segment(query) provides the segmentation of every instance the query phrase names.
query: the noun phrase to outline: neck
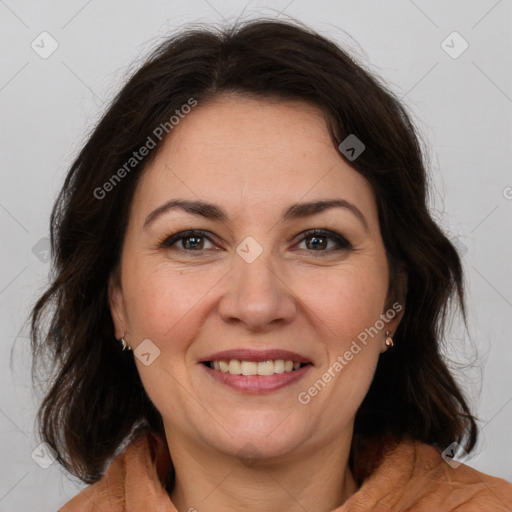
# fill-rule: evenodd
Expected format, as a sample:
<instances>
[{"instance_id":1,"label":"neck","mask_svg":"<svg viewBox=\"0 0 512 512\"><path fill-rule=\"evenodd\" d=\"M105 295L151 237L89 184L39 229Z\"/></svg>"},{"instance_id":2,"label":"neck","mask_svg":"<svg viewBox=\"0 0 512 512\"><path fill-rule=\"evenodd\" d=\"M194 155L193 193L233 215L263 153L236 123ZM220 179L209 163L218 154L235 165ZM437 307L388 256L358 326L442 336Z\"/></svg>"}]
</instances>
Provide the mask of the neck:
<instances>
[{"instance_id":1,"label":"neck","mask_svg":"<svg viewBox=\"0 0 512 512\"><path fill-rule=\"evenodd\" d=\"M273 459L259 459L243 462L239 459L225 455L204 446L191 445L167 433L167 440L169 445L175 472L175 484L169 496L179 512L211 512L247 510L253 512L274 512L285 510L289 512L304 512L304 510L314 510L320 512L330 512L343 504L358 488L348 465L350 438L344 444L338 439L330 445L311 450L309 454L301 453Z\"/></svg>"}]
</instances>

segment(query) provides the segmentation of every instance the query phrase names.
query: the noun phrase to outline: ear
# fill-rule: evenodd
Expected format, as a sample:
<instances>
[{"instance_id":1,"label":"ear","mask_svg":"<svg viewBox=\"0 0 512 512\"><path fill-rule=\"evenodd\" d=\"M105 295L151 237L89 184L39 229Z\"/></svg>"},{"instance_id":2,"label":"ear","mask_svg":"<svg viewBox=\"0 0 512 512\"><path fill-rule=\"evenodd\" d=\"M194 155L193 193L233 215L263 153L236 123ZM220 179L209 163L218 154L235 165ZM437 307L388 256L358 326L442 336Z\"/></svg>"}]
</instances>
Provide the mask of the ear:
<instances>
[{"instance_id":1,"label":"ear","mask_svg":"<svg viewBox=\"0 0 512 512\"><path fill-rule=\"evenodd\" d=\"M390 287L390 293L386 302L385 312L384 310L383 313L388 320L384 329L383 330L385 335L386 330L391 332L391 338L395 334L403 317L406 305L405 302L408 285L408 279L405 269L402 268L395 272L393 279L394 280ZM384 350L388 348L384 346Z\"/></svg>"},{"instance_id":2,"label":"ear","mask_svg":"<svg viewBox=\"0 0 512 512\"><path fill-rule=\"evenodd\" d=\"M386 324L384 331L390 331L392 337L396 332L403 316L405 307L404 303L399 301L394 301L391 305L383 314L390 319Z\"/></svg>"},{"instance_id":3,"label":"ear","mask_svg":"<svg viewBox=\"0 0 512 512\"><path fill-rule=\"evenodd\" d=\"M126 312L124 298L119 275L118 271L114 270L109 277L108 286L108 299L111 315L113 322L116 340L124 336L127 331Z\"/></svg>"}]
</instances>

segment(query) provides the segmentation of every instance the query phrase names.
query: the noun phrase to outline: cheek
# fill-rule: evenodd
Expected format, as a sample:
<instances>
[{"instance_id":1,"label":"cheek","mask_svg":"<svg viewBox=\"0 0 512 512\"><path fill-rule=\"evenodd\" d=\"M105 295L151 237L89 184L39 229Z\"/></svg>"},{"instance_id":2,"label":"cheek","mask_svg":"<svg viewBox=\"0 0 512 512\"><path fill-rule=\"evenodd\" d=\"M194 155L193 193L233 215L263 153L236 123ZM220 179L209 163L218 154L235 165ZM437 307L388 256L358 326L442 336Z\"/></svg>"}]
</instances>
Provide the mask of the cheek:
<instances>
[{"instance_id":1,"label":"cheek","mask_svg":"<svg viewBox=\"0 0 512 512\"><path fill-rule=\"evenodd\" d=\"M387 274L378 266L368 261L368 265L350 265L337 269L319 269L304 276L297 281L297 295L303 299L309 309L313 311L320 323L324 325L326 335L335 336L338 341L343 340L350 341L367 328L374 325L383 310L387 289Z\"/></svg>"},{"instance_id":2,"label":"cheek","mask_svg":"<svg viewBox=\"0 0 512 512\"><path fill-rule=\"evenodd\" d=\"M323 318L330 328L331 333L327 345L330 373L336 375L332 379L331 396L336 397L328 401L326 407L335 414L339 403L344 403L345 416L354 414L365 396L371 383L379 357L383 333L374 329L383 309L387 291L387 274L379 265L362 265L339 274L330 281L329 292L317 297L319 304L319 311L323 312Z\"/></svg>"},{"instance_id":3,"label":"cheek","mask_svg":"<svg viewBox=\"0 0 512 512\"><path fill-rule=\"evenodd\" d=\"M185 352L207 320L215 301L216 289L222 282L222 276L230 269L219 266L213 268L199 265L195 267L189 264L187 269L173 265L158 255L153 258L143 255L136 255L126 262L123 287L127 302L130 331L135 337L136 344L149 337L160 348L168 364L174 364L173 356Z\"/></svg>"},{"instance_id":4,"label":"cheek","mask_svg":"<svg viewBox=\"0 0 512 512\"><path fill-rule=\"evenodd\" d=\"M131 324L131 329L140 339L149 338L153 340L160 346L171 350L176 349L188 339L189 339L201 324L200 317L203 309L202 305L205 295L214 285L218 280L204 273L192 273L172 268L164 263L153 265L142 259L126 266L125 292L129 309L128 314Z\"/></svg>"}]
</instances>

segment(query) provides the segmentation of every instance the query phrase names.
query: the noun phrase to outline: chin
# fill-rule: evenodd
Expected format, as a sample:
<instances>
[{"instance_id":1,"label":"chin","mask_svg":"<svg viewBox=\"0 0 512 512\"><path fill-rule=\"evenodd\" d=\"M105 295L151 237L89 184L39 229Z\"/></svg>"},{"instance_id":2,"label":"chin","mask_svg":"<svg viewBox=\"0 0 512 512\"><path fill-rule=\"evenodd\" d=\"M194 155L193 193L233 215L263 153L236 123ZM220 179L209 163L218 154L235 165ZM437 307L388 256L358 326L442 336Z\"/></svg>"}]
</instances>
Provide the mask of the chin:
<instances>
[{"instance_id":1,"label":"chin","mask_svg":"<svg viewBox=\"0 0 512 512\"><path fill-rule=\"evenodd\" d=\"M253 413L234 414L229 416L229 423L222 426L218 426L216 437L211 438L211 429L206 435L209 444L219 451L230 456L234 456L243 460L247 458L247 464L263 458L268 459L285 456L303 446L310 436L306 425L300 425L291 419L293 414L273 411L266 414L261 412Z\"/></svg>"}]
</instances>

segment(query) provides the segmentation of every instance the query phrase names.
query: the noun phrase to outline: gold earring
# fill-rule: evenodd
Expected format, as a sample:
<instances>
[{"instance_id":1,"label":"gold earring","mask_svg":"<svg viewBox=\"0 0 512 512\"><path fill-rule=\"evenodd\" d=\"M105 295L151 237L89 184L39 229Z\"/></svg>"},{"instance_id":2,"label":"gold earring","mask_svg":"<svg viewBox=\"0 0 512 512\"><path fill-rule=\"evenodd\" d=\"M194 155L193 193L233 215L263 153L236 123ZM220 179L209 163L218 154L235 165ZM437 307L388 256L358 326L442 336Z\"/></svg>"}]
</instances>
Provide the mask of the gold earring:
<instances>
[{"instance_id":1,"label":"gold earring","mask_svg":"<svg viewBox=\"0 0 512 512\"><path fill-rule=\"evenodd\" d=\"M393 338L392 340L391 334L393 334L389 331L387 331L385 332L386 340L385 338L385 343L387 347L392 348L394 345Z\"/></svg>"},{"instance_id":2,"label":"gold earring","mask_svg":"<svg viewBox=\"0 0 512 512\"><path fill-rule=\"evenodd\" d=\"M121 341L122 349L122 351L128 350L132 350L132 349L127 343L124 338L123 336L120 341Z\"/></svg>"}]
</instances>

